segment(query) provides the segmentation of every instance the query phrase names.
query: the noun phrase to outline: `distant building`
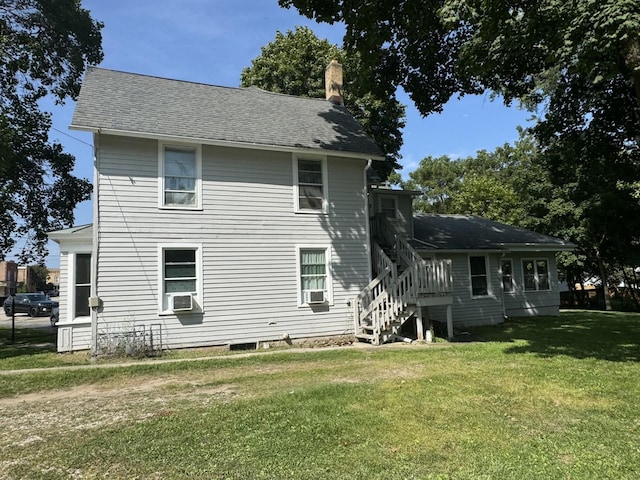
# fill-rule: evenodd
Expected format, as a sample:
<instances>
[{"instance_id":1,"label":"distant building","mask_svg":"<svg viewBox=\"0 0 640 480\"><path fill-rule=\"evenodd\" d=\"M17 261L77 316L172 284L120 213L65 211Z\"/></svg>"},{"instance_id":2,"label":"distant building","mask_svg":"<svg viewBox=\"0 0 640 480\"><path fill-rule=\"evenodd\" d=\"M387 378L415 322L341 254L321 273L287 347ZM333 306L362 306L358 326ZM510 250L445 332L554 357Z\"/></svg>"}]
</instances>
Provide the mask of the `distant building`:
<instances>
[{"instance_id":1,"label":"distant building","mask_svg":"<svg viewBox=\"0 0 640 480\"><path fill-rule=\"evenodd\" d=\"M46 280L47 284L52 284L56 290L59 289L60 283L60 269L58 268L50 268L48 267L47 279Z\"/></svg>"},{"instance_id":2,"label":"distant building","mask_svg":"<svg viewBox=\"0 0 640 480\"><path fill-rule=\"evenodd\" d=\"M18 276L18 267L16 263L12 261L4 261L0 263L0 300L2 301L11 294L16 292Z\"/></svg>"}]
</instances>

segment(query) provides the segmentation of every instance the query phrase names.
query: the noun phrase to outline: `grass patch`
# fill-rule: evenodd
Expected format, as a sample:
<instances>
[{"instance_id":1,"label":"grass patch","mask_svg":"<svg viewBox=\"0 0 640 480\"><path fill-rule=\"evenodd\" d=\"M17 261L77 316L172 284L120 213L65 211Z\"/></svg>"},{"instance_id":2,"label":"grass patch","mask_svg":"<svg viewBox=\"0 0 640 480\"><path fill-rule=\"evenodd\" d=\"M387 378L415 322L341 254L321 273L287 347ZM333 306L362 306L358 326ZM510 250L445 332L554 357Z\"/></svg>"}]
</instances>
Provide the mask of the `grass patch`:
<instances>
[{"instance_id":1,"label":"grass patch","mask_svg":"<svg viewBox=\"0 0 640 480\"><path fill-rule=\"evenodd\" d=\"M1 399L0 478L55 478L350 479L640 479L640 383L640 363L636 361L640 315L572 312L559 318L517 319L502 326L472 330L472 337L482 341L444 347L400 346L365 349L322 350L306 353L292 351L246 357L230 356L213 360L165 364L142 362L134 366L0 375L0 392L11 391ZM609 352L603 345L624 351Z\"/></svg>"}]
</instances>

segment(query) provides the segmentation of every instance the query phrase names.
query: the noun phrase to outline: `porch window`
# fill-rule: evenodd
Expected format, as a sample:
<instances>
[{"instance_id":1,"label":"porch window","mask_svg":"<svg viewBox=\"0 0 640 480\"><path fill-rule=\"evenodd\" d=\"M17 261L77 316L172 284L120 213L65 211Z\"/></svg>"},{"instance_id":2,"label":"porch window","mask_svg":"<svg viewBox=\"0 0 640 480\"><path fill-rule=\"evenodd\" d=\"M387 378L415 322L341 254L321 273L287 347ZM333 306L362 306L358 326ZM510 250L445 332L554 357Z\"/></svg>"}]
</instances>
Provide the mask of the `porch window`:
<instances>
[{"instance_id":1,"label":"porch window","mask_svg":"<svg viewBox=\"0 0 640 480\"><path fill-rule=\"evenodd\" d=\"M327 185L326 160L322 159L296 158L294 163L295 191L295 204L297 212L322 212L326 211L327 199L326 191Z\"/></svg>"},{"instance_id":2,"label":"porch window","mask_svg":"<svg viewBox=\"0 0 640 480\"><path fill-rule=\"evenodd\" d=\"M550 290L548 261L545 259L526 259L522 261L525 291Z\"/></svg>"},{"instance_id":3,"label":"porch window","mask_svg":"<svg viewBox=\"0 0 640 480\"><path fill-rule=\"evenodd\" d=\"M331 303L331 279L329 271L330 260L329 248L324 248L311 247L309 248L300 248L298 252L300 294L299 305L318 303Z\"/></svg>"},{"instance_id":4,"label":"porch window","mask_svg":"<svg viewBox=\"0 0 640 480\"><path fill-rule=\"evenodd\" d=\"M191 209L200 207L201 197L200 187L201 179L201 172L200 149L194 146L183 146L161 145L161 206L170 208Z\"/></svg>"},{"instance_id":5,"label":"porch window","mask_svg":"<svg viewBox=\"0 0 640 480\"><path fill-rule=\"evenodd\" d=\"M74 288L73 307L74 318L81 317L86 317L90 316L90 308L88 304L88 300L90 296L91 282L91 254L85 253L77 253L75 257Z\"/></svg>"},{"instance_id":6,"label":"porch window","mask_svg":"<svg viewBox=\"0 0 640 480\"><path fill-rule=\"evenodd\" d=\"M515 289L513 279L513 267L511 259L501 259L501 265L502 287L504 292L509 293L514 292Z\"/></svg>"},{"instance_id":7,"label":"porch window","mask_svg":"<svg viewBox=\"0 0 640 480\"><path fill-rule=\"evenodd\" d=\"M488 282L486 260L486 256L469 256L470 266L470 273L472 296L484 296L488 295Z\"/></svg>"}]
</instances>

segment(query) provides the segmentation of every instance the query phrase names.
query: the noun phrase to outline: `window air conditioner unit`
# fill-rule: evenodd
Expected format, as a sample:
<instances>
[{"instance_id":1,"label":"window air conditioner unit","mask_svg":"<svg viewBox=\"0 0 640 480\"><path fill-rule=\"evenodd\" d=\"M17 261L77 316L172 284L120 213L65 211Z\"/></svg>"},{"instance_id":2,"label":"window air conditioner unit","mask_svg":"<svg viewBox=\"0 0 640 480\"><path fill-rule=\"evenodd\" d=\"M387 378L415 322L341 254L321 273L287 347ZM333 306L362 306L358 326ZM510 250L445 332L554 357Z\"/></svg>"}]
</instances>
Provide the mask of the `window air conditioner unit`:
<instances>
[{"instance_id":1,"label":"window air conditioner unit","mask_svg":"<svg viewBox=\"0 0 640 480\"><path fill-rule=\"evenodd\" d=\"M189 311L193 309L193 298L191 294L183 294L181 295L173 295L169 297L170 305L171 309L175 312L184 311Z\"/></svg>"},{"instance_id":2,"label":"window air conditioner unit","mask_svg":"<svg viewBox=\"0 0 640 480\"><path fill-rule=\"evenodd\" d=\"M304 300L306 304L321 304L326 302L325 293L327 293L323 290L304 290Z\"/></svg>"}]
</instances>

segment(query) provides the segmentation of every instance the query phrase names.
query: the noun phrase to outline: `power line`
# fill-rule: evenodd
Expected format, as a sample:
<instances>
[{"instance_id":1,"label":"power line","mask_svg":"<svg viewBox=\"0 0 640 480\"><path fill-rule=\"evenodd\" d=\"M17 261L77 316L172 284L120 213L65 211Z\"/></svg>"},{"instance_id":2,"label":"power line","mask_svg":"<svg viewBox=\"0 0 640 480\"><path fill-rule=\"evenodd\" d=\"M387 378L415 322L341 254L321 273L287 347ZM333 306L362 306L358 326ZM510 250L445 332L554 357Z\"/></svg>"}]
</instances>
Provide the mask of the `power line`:
<instances>
[{"instance_id":1,"label":"power line","mask_svg":"<svg viewBox=\"0 0 640 480\"><path fill-rule=\"evenodd\" d=\"M57 132L73 139L90 147L93 148L93 145L82 140L69 134L54 127L51 127L51 130L53 130Z\"/></svg>"}]
</instances>

